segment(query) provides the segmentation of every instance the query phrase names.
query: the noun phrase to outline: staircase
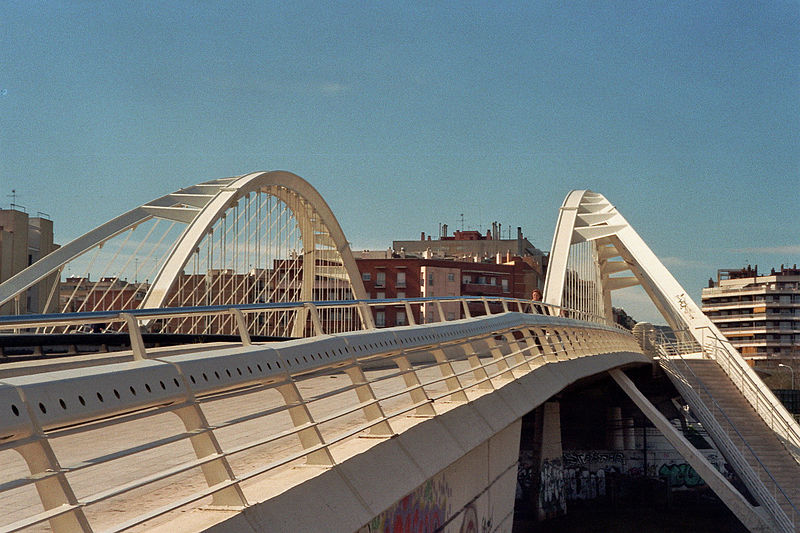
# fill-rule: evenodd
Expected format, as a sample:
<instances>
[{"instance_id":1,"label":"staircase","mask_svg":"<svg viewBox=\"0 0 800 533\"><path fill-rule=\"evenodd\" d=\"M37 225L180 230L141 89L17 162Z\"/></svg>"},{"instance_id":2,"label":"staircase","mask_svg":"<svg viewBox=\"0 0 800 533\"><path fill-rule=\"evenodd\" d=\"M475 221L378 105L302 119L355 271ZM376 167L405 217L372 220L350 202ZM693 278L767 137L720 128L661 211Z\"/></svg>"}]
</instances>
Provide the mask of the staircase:
<instances>
[{"instance_id":1,"label":"staircase","mask_svg":"<svg viewBox=\"0 0 800 533\"><path fill-rule=\"evenodd\" d=\"M673 353L670 357L661 357L661 364L694 413L757 501L772 517L782 531L800 531L800 465L724 371L715 360L701 358L700 354L684 357Z\"/></svg>"}]
</instances>

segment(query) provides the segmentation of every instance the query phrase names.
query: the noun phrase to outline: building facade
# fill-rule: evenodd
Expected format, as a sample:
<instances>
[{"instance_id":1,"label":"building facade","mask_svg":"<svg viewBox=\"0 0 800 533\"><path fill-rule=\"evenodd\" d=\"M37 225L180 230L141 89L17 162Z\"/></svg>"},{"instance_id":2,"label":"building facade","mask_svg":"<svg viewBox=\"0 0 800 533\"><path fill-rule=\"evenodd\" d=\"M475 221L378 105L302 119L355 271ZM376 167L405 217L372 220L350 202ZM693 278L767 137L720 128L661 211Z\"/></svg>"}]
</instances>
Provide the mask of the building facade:
<instances>
[{"instance_id":1,"label":"building facade","mask_svg":"<svg viewBox=\"0 0 800 533\"><path fill-rule=\"evenodd\" d=\"M15 209L0 209L0 284L59 247L53 243L53 221L42 217L31 217L25 212ZM24 296L0 306L0 315L40 313L52 312L56 309L58 295L53 292L59 275L55 272L45 280L25 291Z\"/></svg>"},{"instance_id":2,"label":"building facade","mask_svg":"<svg viewBox=\"0 0 800 533\"><path fill-rule=\"evenodd\" d=\"M499 296L513 298L529 298L533 289L540 287L541 279L537 272L530 264L518 257L504 263L479 262L440 258L390 257L378 258L355 258L366 290L371 299L384 299L449 296ZM409 324L407 309L402 305L387 305L372 308L377 327L389 327ZM435 321L439 319L436 305L412 306L414 323L422 323ZM458 302L443 302L442 309L447 320L463 318L465 313ZM470 303L470 313L475 316L485 314L483 303ZM493 313L502 311L502 305L495 303L491 305Z\"/></svg>"},{"instance_id":3,"label":"building facade","mask_svg":"<svg viewBox=\"0 0 800 533\"><path fill-rule=\"evenodd\" d=\"M781 267L779 271L774 269L768 274L759 274L757 266L734 270L719 270L716 280L709 280L709 286L702 291L702 310L750 363L770 374L765 379L768 385L779 388L790 388L790 381L795 371L800 370L800 282L800 271L795 264L792 268Z\"/></svg>"}]
</instances>

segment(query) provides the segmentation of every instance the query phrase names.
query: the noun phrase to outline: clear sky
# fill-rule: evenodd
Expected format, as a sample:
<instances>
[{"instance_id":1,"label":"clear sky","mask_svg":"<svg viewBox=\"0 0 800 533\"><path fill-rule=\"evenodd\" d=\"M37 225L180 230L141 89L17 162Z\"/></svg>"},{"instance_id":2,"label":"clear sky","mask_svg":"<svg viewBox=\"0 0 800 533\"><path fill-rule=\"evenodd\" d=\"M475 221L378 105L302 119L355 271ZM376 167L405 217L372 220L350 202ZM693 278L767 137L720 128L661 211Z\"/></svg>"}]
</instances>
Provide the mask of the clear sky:
<instances>
[{"instance_id":1,"label":"clear sky","mask_svg":"<svg viewBox=\"0 0 800 533\"><path fill-rule=\"evenodd\" d=\"M517 227L539 248L549 249L559 206L571 188L601 191L622 213L694 298L717 269L756 264L763 270L800 261L800 3L788 2L562 2L108 2L0 0L0 204L8 208L12 188L29 213L46 212L54 219L57 241L64 243L124 211L179 188L210 179L261 170L287 169L309 180L328 201L354 248L384 249L395 239L417 238L422 230L436 235L440 221L451 227L484 229L494 220ZM626 307L637 319L655 319L629 295Z\"/></svg>"}]
</instances>

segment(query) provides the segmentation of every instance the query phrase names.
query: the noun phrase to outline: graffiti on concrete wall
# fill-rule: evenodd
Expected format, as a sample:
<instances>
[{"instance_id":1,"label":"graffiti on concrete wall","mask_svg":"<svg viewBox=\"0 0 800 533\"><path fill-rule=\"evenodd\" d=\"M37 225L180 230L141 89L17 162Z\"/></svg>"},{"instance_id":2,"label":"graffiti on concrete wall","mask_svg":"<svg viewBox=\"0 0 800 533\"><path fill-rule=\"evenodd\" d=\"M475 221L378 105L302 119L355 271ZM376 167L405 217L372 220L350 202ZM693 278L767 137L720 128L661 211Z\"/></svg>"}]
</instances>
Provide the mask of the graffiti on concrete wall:
<instances>
[{"instance_id":1,"label":"graffiti on concrete wall","mask_svg":"<svg viewBox=\"0 0 800 533\"><path fill-rule=\"evenodd\" d=\"M609 482L609 476L620 475L630 477L646 477L666 479L673 489L691 489L706 485L703 480L676 450L660 450L648 451L646 461L642 450L610 451L597 450L591 451L577 451L571 450L563 452L565 489L567 501L590 499L606 495L606 486ZM737 479L731 467L715 450L701 450L706 459L732 483Z\"/></svg>"},{"instance_id":2,"label":"graffiti on concrete wall","mask_svg":"<svg viewBox=\"0 0 800 533\"><path fill-rule=\"evenodd\" d=\"M685 463L679 464L662 464L658 471L659 477L664 478L668 483L670 487L684 487L691 488L705 484L703 480L689 464Z\"/></svg>"},{"instance_id":3,"label":"graffiti on concrete wall","mask_svg":"<svg viewBox=\"0 0 800 533\"><path fill-rule=\"evenodd\" d=\"M367 529L370 533L412 533L433 532L440 528L446 521L450 511L448 501L453 492L443 476L434 480L430 480L371 521Z\"/></svg>"},{"instance_id":4,"label":"graffiti on concrete wall","mask_svg":"<svg viewBox=\"0 0 800 533\"><path fill-rule=\"evenodd\" d=\"M592 472L582 466L577 468L567 468L564 473L565 481L565 497L567 501L582 500L592 499L606 495L606 478L605 471L602 469Z\"/></svg>"},{"instance_id":5,"label":"graffiti on concrete wall","mask_svg":"<svg viewBox=\"0 0 800 533\"><path fill-rule=\"evenodd\" d=\"M546 459L542 462L539 474L539 509L548 515L555 514L562 514L566 512L566 505L564 475L564 470L561 458Z\"/></svg>"},{"instance_id":6,"label":"graffiti on concrete wall","mask_svg":"<svg viewBox=\"0 0 800 533\"><path fill-rule=\"evenodd\" d=\"M603 468L607 465L623 465L625 462L625 454L620 451L569 451L563 453L564 464L565 468L576 467L588 467L593 466L596 468Z\"/></svg>"}]
</instances>

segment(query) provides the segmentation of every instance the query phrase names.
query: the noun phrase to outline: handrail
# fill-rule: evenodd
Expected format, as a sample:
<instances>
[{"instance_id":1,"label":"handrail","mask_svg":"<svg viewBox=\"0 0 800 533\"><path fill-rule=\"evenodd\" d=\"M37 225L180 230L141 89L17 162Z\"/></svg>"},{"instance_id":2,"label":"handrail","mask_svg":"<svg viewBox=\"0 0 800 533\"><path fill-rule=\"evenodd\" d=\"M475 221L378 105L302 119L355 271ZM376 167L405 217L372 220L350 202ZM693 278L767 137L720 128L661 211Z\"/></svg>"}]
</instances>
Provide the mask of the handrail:
<instances>
[{"instance_id":1,"label":"handrail","mask_svg":"<svg viewBox=\"0 0 800 533\"><path fill-rule=\"evenodd\" d=\"M403 305L407 306L436 304L435 318L440 322L447 322L446 317L442 316L441 304L446 302L461 303L466 310L469 303L482 303L486 314L491 314L490 304L500 304L506 312L514 305L519 312L564 318L571 318L615 327L624 331L629 331L618 324L608 324L604 318L581 311L529 300L504 297L470 296L455 296L451 297L425 297L398 299L383 299L294 302L283 302L167 308L102 311L32 315L20 315L0 316L0 335L4 330L17 333L21 330L34 328L77 327L100 323L119 324L127 329L132 348L140 344L142 330L154 321L181 318L228 316L244 344L251 344L244 314L309 311L313 325L312 336L330 332L323 331L319 312L328 309L356 309L360 312L378 307ZM372 323L372 317L361 321L362 328L371 329L375 327ZM347 328L343 331L357 331Z\"/></svg>"},{"instance_id":2,"label":"handrail","mask_svg":"<svg viewBox=\"0 0 800 533\"><path fill-rule=\"evenodd\" d=\"M579 310L532 300L506 297L484 296L440 296L438 297L422 297L395 299L334 300L314 301L280 302L182 307L175 307L101 311L0 316L0 329L25 328L55 325L78 325L119 319L120 313L125 313L141 319L155 319L185 316L223 314L235 309L248 312L301 309L309 303L319 308L370 306L370 307L403 304L401 303L419 304L441 302L462 302L517 303L539 312L534 314L575 318L592 322L607 323L606 318Z\"/></svg>"},{"instance_id":3,"label":"handrail","mask_svg":"<svg viewBox=\"0 0 800 533\"><path fill-rule=\"evenodd\" d=\"M730 350L735 350L728 339L720 339L711 328L706 326L697 329L707 330L710 335L702 337L711 341L712 345L706 348L713 351L713 358L719 362L724 361L726 365L720 364L722 368L740 390L767 425L786 441L787 449L800 460L800 427L782 403L761 383L757 383L752 375L752 371L741 357L734 357ZM759 401L767 406L767 410L762 409ZM734 377L733 373L734 370L739 383ZM751 399L750 395L756 397ZM764 416L768 413L768 417Z\"/></svg>"},{"instance_id":4,"label":"handrail","mask_svg":"<svg viewBox=\"0 0 800 533\"><path fill-rule=\"evenodd\" d=\"M759 501L771 510L777 521L785 527L787 531L795 531L797 518L800 517L800 512L770 471L737 428L735 424L730 418L703 381L691 368L684 357L680 345L674 347L674 343L664 342L658 346L663 353L658 362L674 375L686 381L687 375L679 370L675 362L676 358L680 359L685 369L689 371L695 383L702 389L713 404L714 408L721 414L749 453L772 482L773 486L792 509L791 519L780 506L771 505L773 501L777 504L775 492L771 496L768 491L758 489L766 489L764 482L760 479L741 453L742 449L732 441L730 433L723 429L711 410L697 392L696 386L685 387L680 393L694 398L690 405L702 419L703 425L712 435L717 434L720 439L727 438L728 442L723 445L727 448L729 458L739 465L738 473L749 480L748 487L753 491L760 494Z\"/></svg>"}]
</instances>

